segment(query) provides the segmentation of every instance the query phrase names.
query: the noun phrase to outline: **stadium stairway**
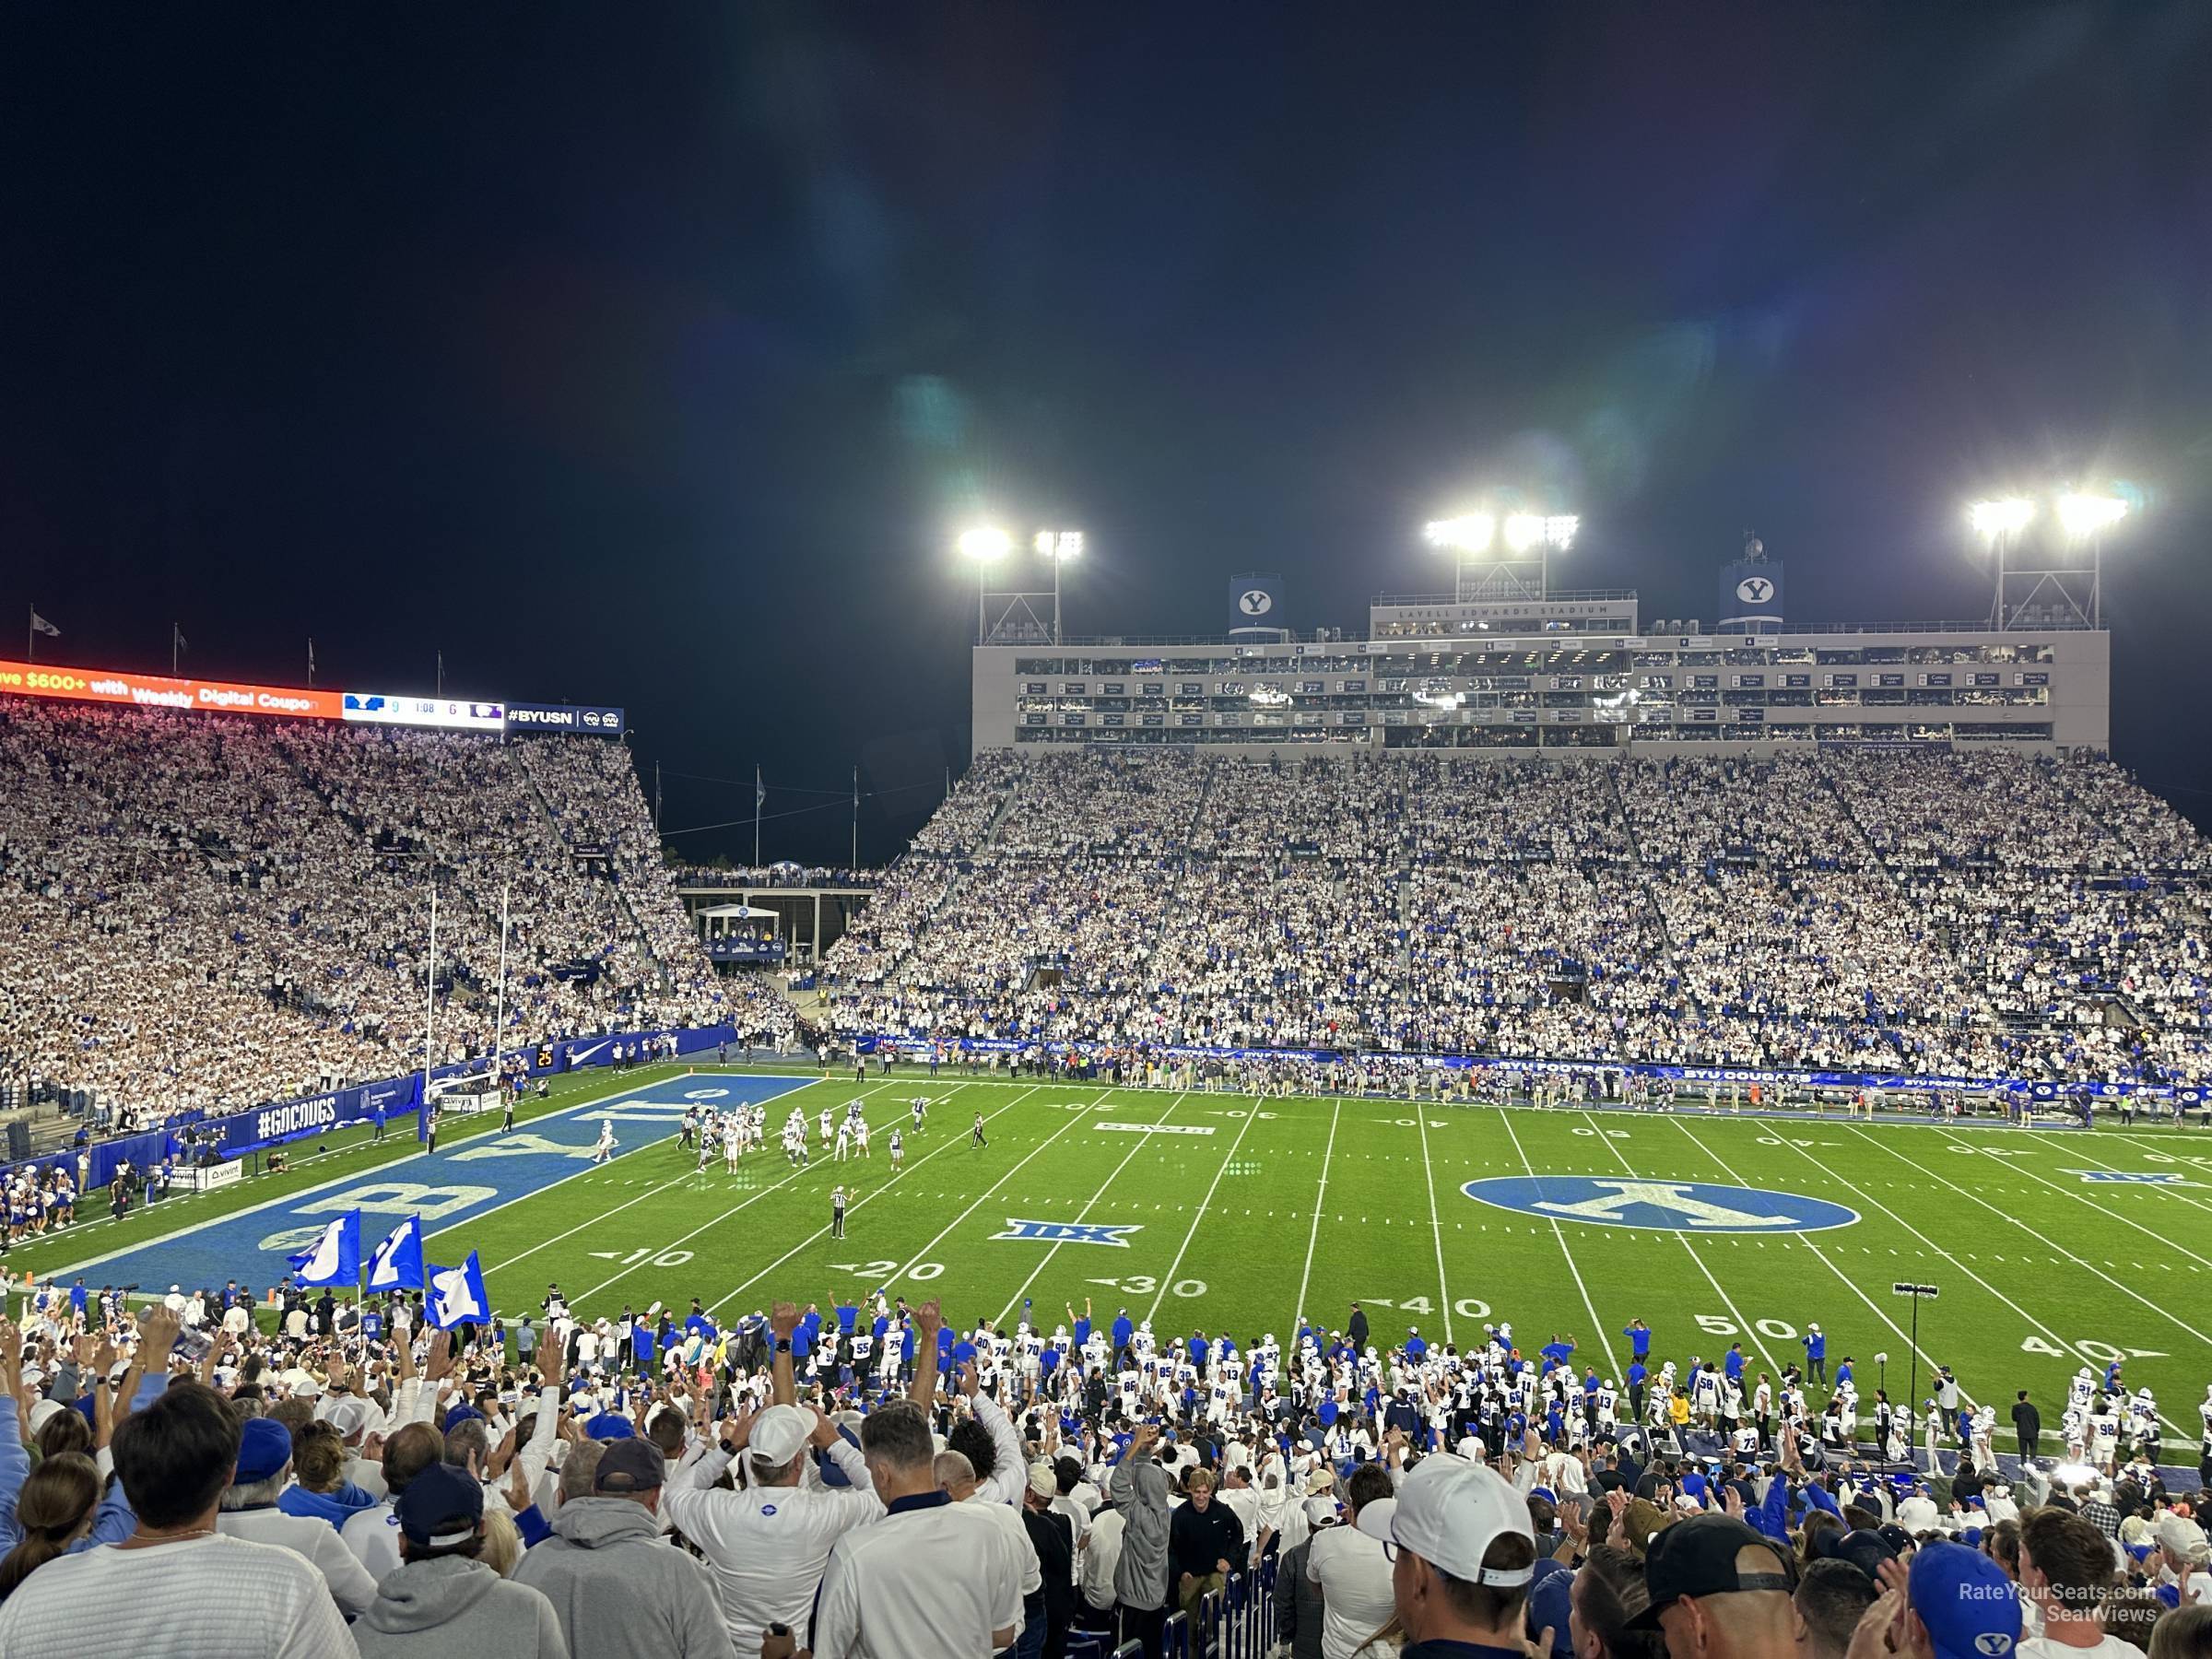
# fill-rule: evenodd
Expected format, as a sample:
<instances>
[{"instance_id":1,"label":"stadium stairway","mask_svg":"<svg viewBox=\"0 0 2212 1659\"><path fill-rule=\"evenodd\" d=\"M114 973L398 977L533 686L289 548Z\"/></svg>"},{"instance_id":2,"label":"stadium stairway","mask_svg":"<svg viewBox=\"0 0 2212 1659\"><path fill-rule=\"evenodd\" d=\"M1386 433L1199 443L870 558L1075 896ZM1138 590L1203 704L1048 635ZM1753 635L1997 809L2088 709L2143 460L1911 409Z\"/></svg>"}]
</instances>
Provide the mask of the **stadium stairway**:
<instances>
[{"instance_id":1,"label":"stadium stairway","mask_svg":"<svg viewBox=\"0 0 2212 1659\"><path fill-rule=\"evenodd\" d=\"M1657 903L1653 882L1646 880L1641 884L1645 905L1656 935L1664 948L1669 971L1678 983L1687 983L1682 975L1679 951L1668 927L1663 908ZM1616 768L1606 764L1602 769L1614 808L1625 830L1631 856L1637 868L1641 870L1647 867L1634 820L1620 792Z\"/></svg>"},{"instance_id":2,"label":"stadium stairway","mask_svg":"<svg viewBox=\"0 0 2212 1659\"><path fill-rule=\"evenodd\" d=\"M611 868L607 882L629 926L631 939L641 959L651 965L665 994L673 982L669 968L652 948L647 934L619 880L612 878ZM518 759L515 768L528 786L529 795L555 838L564 848L572 845L534 771Z\"/></svg>"}]
</instances>

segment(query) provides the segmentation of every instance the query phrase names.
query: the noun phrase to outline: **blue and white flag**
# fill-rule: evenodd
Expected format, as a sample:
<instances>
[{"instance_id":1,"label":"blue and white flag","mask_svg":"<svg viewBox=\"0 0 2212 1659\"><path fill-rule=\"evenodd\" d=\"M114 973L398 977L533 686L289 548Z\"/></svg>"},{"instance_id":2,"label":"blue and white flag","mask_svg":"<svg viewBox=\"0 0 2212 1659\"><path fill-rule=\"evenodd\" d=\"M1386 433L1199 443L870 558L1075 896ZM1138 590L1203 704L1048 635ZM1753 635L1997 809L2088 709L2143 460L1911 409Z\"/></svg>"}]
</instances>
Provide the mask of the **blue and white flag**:
<instances>
[{"instance_id":1,"label":"blue and white flag","mask_svg":"<svg viewBox=\"0 0 2212 1659\"><path fill-rule=\"evenodd\" d=\"M371 1252L366 1288L371 1293L401 1288L419 1288L425 1286L422 1236L419 1215L409 1215Z\"/></svg>"},{"instance_id":2,"label":"blue and white flag","mask_svg":"<svg viewBox=\"0 0 2212 1659\"><path fill-rule=\"evenodd\" d=\"M357 1207L329 1221L313 1246L288 1258L295 1278L303 1286L352 1285L358 1282L359 1272L360 1237L360 1212Z\"/></svg>"},{"instance_id":3,"label":"blue and white flag","mask_svg":"<svg viewBox=\"0 0 2212 1659\"><path fill-rule=\"evenodd\" d=\"M490 1311L477 1253L472 1251L464 1264L453 1267L428 1266L426 1277L426 1315L432 1327L444 1329L488 1319Z\"/></svg>"}]
</instances>

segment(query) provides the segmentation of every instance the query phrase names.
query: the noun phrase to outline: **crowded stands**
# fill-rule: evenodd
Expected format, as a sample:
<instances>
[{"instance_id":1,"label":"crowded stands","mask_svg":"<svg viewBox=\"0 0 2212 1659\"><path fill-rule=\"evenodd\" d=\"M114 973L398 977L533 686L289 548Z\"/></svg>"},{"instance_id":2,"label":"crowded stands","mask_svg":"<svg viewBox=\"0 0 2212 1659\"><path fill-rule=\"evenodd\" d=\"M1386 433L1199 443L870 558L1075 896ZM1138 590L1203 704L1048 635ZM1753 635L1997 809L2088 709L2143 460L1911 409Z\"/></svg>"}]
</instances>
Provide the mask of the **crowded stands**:
<instances>
[{"instance_id":1,"label":"crowded stands","mask_svg":"<svg viewBox=\"0 0 2212 1659\"><path fill-rule=\"evenodd\" d=\"M9 702L0 709L0 1077L29 1101L82 1092L145 1117L241 1107L404 1072L421 1064L432 870L438 886L436 1060L458 1061L570 1033L734 1020L745 1035L789 1035L790 1005L757 987L716 978L676 896L625 750L596 739L486 737L398 729ZM496 1034L502 900L509 914L504 1030Z\"/></svg>"},{"instance_id":2,"label":"crowded stands","mask_svg":"<svg viewBox=\"0 0 2212 1659\"><path fill-rule=\"evenodd\" d=\"M1801 756L1573 763L1437 759L1207 759L1171 750L991 758L959 786L854 931L828 954L829 1020L841 1036L1307 1047L1824 1069L2066 1082L2203 1082L2212 1072L2205 846L2196 830L2106 759L1830 751Z\"/></svg>"}]
</instances>

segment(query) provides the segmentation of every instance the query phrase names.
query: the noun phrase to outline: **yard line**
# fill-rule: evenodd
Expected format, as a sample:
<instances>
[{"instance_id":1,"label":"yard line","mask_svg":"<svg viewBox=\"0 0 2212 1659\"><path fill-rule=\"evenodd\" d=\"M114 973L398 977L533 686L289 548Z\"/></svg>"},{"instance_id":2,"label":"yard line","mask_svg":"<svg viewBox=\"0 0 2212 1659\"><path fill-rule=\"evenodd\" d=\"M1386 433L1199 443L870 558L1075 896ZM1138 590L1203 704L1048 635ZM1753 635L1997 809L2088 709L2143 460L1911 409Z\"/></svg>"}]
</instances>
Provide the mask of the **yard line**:
<instances>
[{"instance_id":1,"label":"yard line","mask_svg":"<svg viewBox=\"0 0 2212 1659\"><path fill-rule=\"evenodd\" d=\"M1936 1364L1926 1351L1918 1347L1906 1329L1900 1325L1814 1243L1809 1234L1800 1231L1793 1235L1802 1243L1874 1312L1907 1347L1927 1364L1931 1377L1935 1375ZM1669 1120L1696 1144L1716 1168L1729 1174L1732 1180L1740 1179L1716 1152L1678 1118L1669 1114ZM1786 1137L1778 1137L1812 1161L1833 1180L1835 1176L1801 1147L1797 1147Z\"/></svg>"},{"instance_id":2,"label":"yard line","mask_svg":"<svg viewBox=\"0 0 2212 1659\"><path fill-rule=\"evenodd\" d=\"M1329 1164L1342 1103L1341 1096L1333 1110L1328 1138L1326 1143L1305 1262L1293 1316L1302 1324L1304 1318L1304 1306L1318 1231L1325 1198Z\"/></svg>"},{"instance_id":3,"label":"yard line","mask_svg":"<svg viewBox=\"0 0 2212 1659\"><path fill-rule=\"evenodd\" d=\"M766 1267L734 1288L707 1311L711 1312L718 1310L743 1291L781 1266L794 1255L827 1235L830 1230L828 1225L820 1228ZM1083 1114L1075 1114L1069 1121L1006 1172L954 1222L955 1226L994 1192L1013 1173L1068 1129L1083 1120ZM917 1160L912 1167L850 1206L848 1215L855 1213L875 1198L881 1195L915 1169L958 1144L957 1135ZM902 1265L883 1282L885 1288L897 1281L925 1257L928 1250L934 1247L952 1229L948 1226L919 1253ZM1042 1083L1028 1086L1023 1093L986 1116L985 1123L993 1121L1043 1087Z\"/></svg>"},{"instance_id":4,"label":"yard line","mask_svg":"<svg viewBox=\"0 0 2212 1659\"><path fill-rule=\"evenodd\" d=\"M1085 1204L1077 1218L1079 1222L1092 1206L1100 1204L1125 1166L1148 1144L1148 1136L1139 1135L1132 1137L1134 1144L1106 1180ZM998 1323L1001 1327L1062 1246L1064 1240L1053 1243L1002 1311ZM1167 1108L1155 1122L1162 1124L1187 1096L1188 1090L1176 1094Z\"/></svg>"},{"instance_id":5,"label":"yard line","mask_svg":"<svg viewBox=\"0 0 2212 1659\"><path fill-rule=\"evenodd\" d=\"M1607 1357L1608 1368L1617 1375L1626 1374L1618 1370L1616 1357L1610 1344L1610 1335L1604 1322L1599 1317L1557 1217L1547 1217L1559 1247ZM1512 1114L1517 1108L1501 1107L1498 1110L1526 1172L1534 1182L1537 1178L1513 1127Z\"/></svg>"},{"instance_id":6,"label":"yard line","mask_svg":"<svg viewBox=\"0 0 2212 1659\"><path fill-rule=\"evenodd\" d=\"M677 1239L656 1248L644 1261L621 1268L606 1280L576 1297L574 1305L581 1309L590 1299L650 1263L653 1256L676 1249L733 1217L755 1202L777 1191L814 1168L809 1162L793 1169L785 1177L758 1190L728 1210ZM571 1229L542 1244L534 1245L500 1267L509 1266L549 1244L554 1243L650 1197L693 1180L706 1166L697 1166L691 1171L660 1185L602 1216ZM863 1092L873 1092L889 1085L877 1083Z\"/></svg>"},{"instance_id":7,"label":"yard line","mask_svg":"<svg viewBox=\"0 0 2212 1659\"><path fill-rule=\"evenodd\" d=\"M1425 1112L1418 1100L1414 1104L1421 1141L1425 1182L1431 1209L1432 1231L1443 1312L1447 1345L1454 1345L1452 1319L1452 1303L1446 1281L1441 1239L1441 1218L1437 1206L1432 1166L1430 1159Z\"/></svg>"},{"instance_id":8,"label":"yard line","mask_svg":"<svg viewBox=\"0 0 2212 1659\"><path fill-rule=\"evenodd\" d=\"M1785 1370L1765 1347L1762 1335L1754 1324L1741 1314L1707 1265L1691 1245L1688 1235L1680 1229L1671 1230L1723 1302L1724 1306L1778 1376ZM1611 1150L1633 1181L1642 1179L1591 1112L1585 1110L1582 1112L1600 1143Z\"/></svg>"},{"instance_id":9,"label":"yard line","mask_svg":"<svg viewBox=\"0 0 2212 1659\"><path fill-rule=\"evenodd\" d=\"M2187 1249L2165 1235L2135 1221L2085 1197L2074 1190L2046 1178L2025 1165L1993 1159L2008 1171L2023 1174L2059 1194L2073 1199L2106 1218L2152 1239L2168 1249L2208 1267L2212 1267L2212 1261ZM1940 1132L1959 1145L1967 1145L1947 1131ZM1983 1148L1969 1147L1976 1156L1989 1156Z\"/></svg>"},{"instance_id":10,"label":"yard line","mask_svg":"<svg viewBox=\"0 0 2212 1659\"><path fill-rule=\"evenodd\" d=\"M1147 1322L1156 1316L1193 1238L1206 1212L1222 1176L1234 1159L1242 1138L1258 1116L1259 1097L1253 1096L1242 1123L1201 1203L1194 1211L1193 1222L1167 1273L1161 1279L1153 1302L1147 1315Z\"/></svg>"},{"instance_id":11,"label":"yard line","mask_svg":"<svg viewBox=\"0 0 2212 1659\"><path fill-rule=\"evenodd\" d=\"M2140 1225L2084 1197L2078 1193L2060 1183L2053 1182L2024 1166L2005 1162L2004 1167L2028 1175L2097 1209L2112 1218L2159 1240L2172 1248L2206 1265L2212 1266L2212 1262L2204 1257L2196 1255L2154 1231ZM2212 1206L2208 1206L2186 1194L2160 1183L2141 1183L2149 1190L2166 1192L2168 1195L2180 1198L2183 1202L2199 1208L2212 1209ZM2068 1152L2068 1156L2080 1158L2085 1161L2096 1164L2106 1171L2118 1168L2086 1153L2076 1153ZM1972 1151L1981 1156L1992 1156L1985 1148L1972 1147ZM2177 1166L2175 1172L2180 1174L2183 1171ZM1947 1137L1950 1133L1946 1130ZM1964 1141L1957 1144L1965 1145Z\"/></svg>"},{"instance_id":12,"label":"yard line","mask_svg":"<svg viewBox=\"0 0 2212 1659\"><path fill-rule=\"evenodd\" d=\"M2141 1295L2014 1216L1943 1177L1931 1167L1918 1164L1884 1146L1885 1150L1916 1171L1931 1175L1941 1183L2018 1229L2045 1249L2053 1250L2178 1326L2200 1343L2211 1341L2196 1329L2156 1302ZM2076 1345L2060 1338L2049 1325L2029 1314L2025 1310L1971 1269L1959 1263L1954 1253L1943 1251L1933 1241L1853 1183L1830 1173L1831 1177L1888 1215L1901 1227L2018 1313L2032 1327L2039 1330L2063 1348L2075 1353L2093 1365L2102 1364ZM2161 1415L2161 1421L2184 1439L2194 1436L2195 1430L2185 1430ZM1882 1145L1879 1140L1854 1130L1872 1144Z\"/></svg>"}]
</instances>

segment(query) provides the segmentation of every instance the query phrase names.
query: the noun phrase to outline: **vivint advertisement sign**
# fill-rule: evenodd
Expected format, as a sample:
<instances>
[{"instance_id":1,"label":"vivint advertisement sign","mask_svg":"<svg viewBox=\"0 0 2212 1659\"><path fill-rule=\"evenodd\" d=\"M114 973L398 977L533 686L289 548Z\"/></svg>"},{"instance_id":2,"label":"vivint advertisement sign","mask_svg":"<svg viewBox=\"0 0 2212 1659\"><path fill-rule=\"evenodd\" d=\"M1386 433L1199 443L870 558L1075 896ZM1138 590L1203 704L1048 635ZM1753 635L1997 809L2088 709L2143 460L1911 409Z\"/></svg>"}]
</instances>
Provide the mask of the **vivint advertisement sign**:
<instances>
[{"instance_id":1,"label":"vivint advertisement sign","mask_svg":"<svg viewBox=\"0 0 2212 1659\"><path fill-rule=\"evenodd\" d=\"M333 690L291 688L0 660L0 695L211 712L502 734L523 730L620 736L626 724L622 708L425 698Z\"/></svg>"}]
</instances>

